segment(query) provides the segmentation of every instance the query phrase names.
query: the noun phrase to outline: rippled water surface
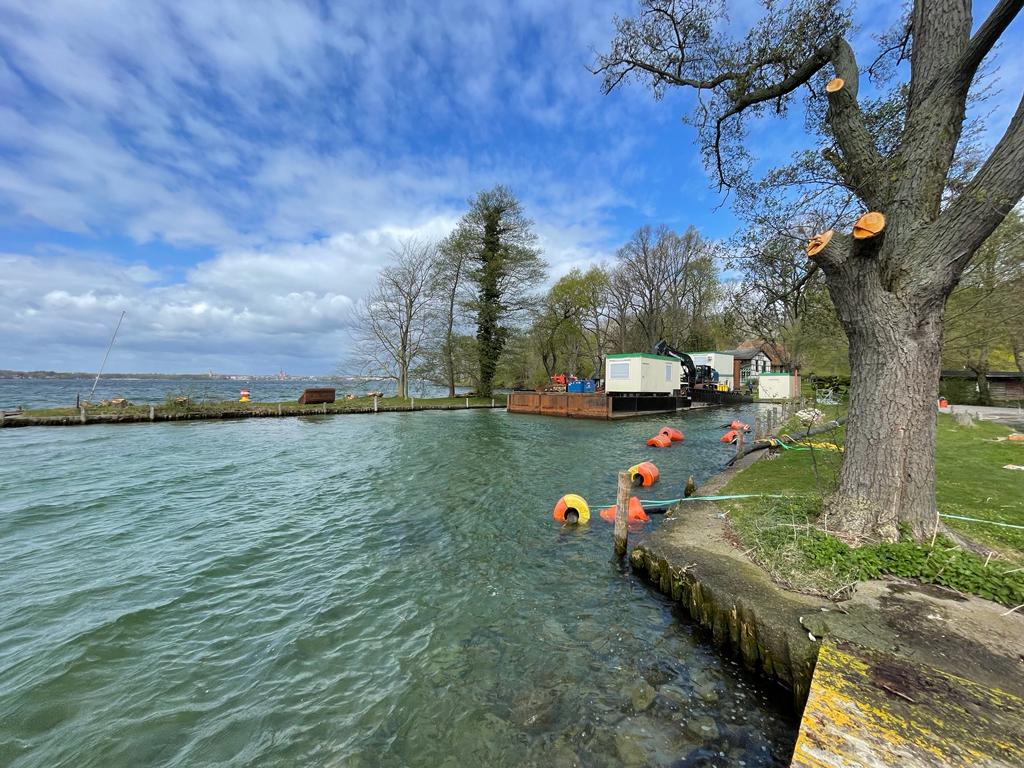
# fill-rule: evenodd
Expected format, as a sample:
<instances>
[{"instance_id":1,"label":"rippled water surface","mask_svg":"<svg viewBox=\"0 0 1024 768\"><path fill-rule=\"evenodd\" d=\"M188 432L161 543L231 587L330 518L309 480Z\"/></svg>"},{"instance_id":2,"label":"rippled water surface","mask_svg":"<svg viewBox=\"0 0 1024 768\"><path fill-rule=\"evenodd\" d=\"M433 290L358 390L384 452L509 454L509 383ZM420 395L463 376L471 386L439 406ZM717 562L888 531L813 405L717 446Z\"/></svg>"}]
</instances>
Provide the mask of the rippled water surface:
<instances>
[{"instance_id":1,"label":"rippled water surface","mask_svg":"<svg viewBox=\"0 0 1024 768\"><path fill-rule=\"evenodd\" d=\"M660 421L584 422L482 411L0 430L0 766L228 766L781 765L787 763L795 725L769 700L774 696L718 656L664 599L612 562L610 526L596 518L586 529L563 529L550 519L551 506L563 492L580 492L595 504L613 499L615 470L654 457L663 472L654 497L676 496L691 471L701 480L719 469L729 454L717 441L723 421L752 412L716 410L671 419L687 433L687 442L656 454L642 444Z\"/></svg>"}]
</instances>

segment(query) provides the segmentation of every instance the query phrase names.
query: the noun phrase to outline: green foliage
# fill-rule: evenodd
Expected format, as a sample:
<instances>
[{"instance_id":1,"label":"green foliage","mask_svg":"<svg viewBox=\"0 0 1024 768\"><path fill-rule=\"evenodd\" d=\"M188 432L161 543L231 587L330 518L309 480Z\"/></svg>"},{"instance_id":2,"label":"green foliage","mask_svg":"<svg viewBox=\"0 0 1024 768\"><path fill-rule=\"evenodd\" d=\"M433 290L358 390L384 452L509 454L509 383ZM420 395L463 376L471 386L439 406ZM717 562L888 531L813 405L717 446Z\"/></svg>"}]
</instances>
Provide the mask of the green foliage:
<instances>
[{"instance_id":1,"label":"green foliage","mask_svg":"<svg viewBox=\"0 0 1024 768\"><path fill-rule=\"evenodd\" d=\"M516 318L530 308L534 301L533 288L544 279L546 267L536 246L537 238L519 202L507 187L499 186L480 192L470 203L470 209L460 221L450 247L463 250L471 266L466 276L475 289L475 296L467 307L476 317L476 348L478 353L480 394L491 395L498 364Z\"/></svg>"},{"instance_id":2,"label":"green foliage","mask_svg":"<svg viewBox=\"0 0 1024 768\"><path fill-rule=\"evenodd\" d=\"M1024 604L1024 572L1003 561L986 559L962 549L940 535L933 544L917 544L907 534L897 543L873 543L854 548L814 525L820 512L820 502L815 496L791 499L764 499L757 505L738 506L732 513L733 525L755 557L780 581L801 590L839 597L858 581L893 576L943 586L960 592L973 594L1010 606Z\"/></svg>"}]
</instances>

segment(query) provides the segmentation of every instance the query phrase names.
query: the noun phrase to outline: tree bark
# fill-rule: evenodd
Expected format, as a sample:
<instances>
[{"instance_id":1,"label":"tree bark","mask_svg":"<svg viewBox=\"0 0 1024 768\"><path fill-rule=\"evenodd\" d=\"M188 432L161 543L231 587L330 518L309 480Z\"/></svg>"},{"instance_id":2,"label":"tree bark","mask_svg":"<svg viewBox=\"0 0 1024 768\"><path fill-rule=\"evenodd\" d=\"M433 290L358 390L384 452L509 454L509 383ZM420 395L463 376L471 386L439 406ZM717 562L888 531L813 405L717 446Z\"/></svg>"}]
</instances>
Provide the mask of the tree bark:
<instances>
[{"instance_id":1,"label":"tree bark","mask_svg":"<svg viewBox=\"0 0 1024 768\"><path fill-rule=\"evenodd\" d=\"M986 366L978 365L972 368L975 375L976 385L978 392L978 404L984 406L988 406L992 404L990 389L987 377L988 370Z\"/></svg>"},{"instance_id":2,"label":"tree bark","mask_svg":"<svg viewBox=\"0 0 1024 768\"><path fill-rule=\"evenodd\" d=\"M942 300L922 301L921 295L905 296L884 290L875 263L854 255L840 270L830 269L829 286L848 337L851 372L850 405L843 462L838 489L826 502L824 524L830 529L854 538L897 540L901 523L919 540L932 537L938 523L935 495L934 452L944 304Z\"/></svg>"}]
</instances>

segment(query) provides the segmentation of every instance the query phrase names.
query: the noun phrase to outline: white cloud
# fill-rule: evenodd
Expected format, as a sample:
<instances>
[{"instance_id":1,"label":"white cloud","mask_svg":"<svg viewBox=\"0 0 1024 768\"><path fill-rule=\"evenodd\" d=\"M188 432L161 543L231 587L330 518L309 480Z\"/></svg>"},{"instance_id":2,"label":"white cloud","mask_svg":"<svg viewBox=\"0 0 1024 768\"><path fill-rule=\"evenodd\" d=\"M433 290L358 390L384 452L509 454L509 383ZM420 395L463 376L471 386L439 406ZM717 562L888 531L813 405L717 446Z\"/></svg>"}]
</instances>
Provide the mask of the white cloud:
<instances>
[{"instance_id":1,"label":"white cloud","mask_svg":"<svg viewBox=\"0 0 1024 768\"><path fill-rule=\"evenodd\" d=\"M119 309L128 308L124 365L167 369L223 368L218 359L254 369L285 355L323 371L349 346L345 324L350 305L363 294L389 250L404 236L443 236L475 192L499 182L512 186L532 218L554 275L611 255L633 226L649 216L685 227L686 203L705 210L717 203L695 161L661 162L691 157L690 133L677 122L690 97L677 94L656 104L642 88L626 88L607 98L584 66L612 35L612 16L634 12L634 0L546 0L403 2L356 8L354 4L305 2L80 0L0 0L0 229L44 231L37 248L18 247L0 263L0 368L17 359L30 367L88 367ZM141 262L122 241L139 243L141 254L160 249L184 253L185 266L171 258ZM89 252L52 248L68 232L94 243ZM774 122L757 136L787 152L785 132ZM761 12L747 1L732 21Z\"/></svg>"}]
</instances>

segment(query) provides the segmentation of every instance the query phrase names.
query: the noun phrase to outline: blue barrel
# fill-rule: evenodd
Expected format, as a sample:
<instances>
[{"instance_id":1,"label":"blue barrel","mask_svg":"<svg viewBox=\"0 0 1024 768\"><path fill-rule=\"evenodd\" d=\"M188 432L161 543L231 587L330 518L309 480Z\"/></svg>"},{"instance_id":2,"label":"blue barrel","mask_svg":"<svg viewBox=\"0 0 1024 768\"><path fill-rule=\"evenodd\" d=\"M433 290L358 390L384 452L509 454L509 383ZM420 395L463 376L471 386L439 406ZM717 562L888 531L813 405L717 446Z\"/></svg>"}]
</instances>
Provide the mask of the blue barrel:
<instances>
[{"instance_id":1,"label":"blue barrel","mask_svg":"<svg viewBox=\"0 0 1024 768\"><path fill-rule=\"evenodd\" d=\"M584 381L572 381L567 386L567 391L570 393L584 393Z\"/></svg>"},{"instance_id":2,"label":"blue barrel","mask_svg":"<svg viewBox=\"0 0 1024 768\"><path fill-rule=\"evenodd\" d=\"M582 382L583 386L583 393L594 393L596 390L596 382L591 379L587 379Z\"/></svg>"}]
</instances>

